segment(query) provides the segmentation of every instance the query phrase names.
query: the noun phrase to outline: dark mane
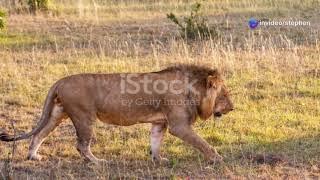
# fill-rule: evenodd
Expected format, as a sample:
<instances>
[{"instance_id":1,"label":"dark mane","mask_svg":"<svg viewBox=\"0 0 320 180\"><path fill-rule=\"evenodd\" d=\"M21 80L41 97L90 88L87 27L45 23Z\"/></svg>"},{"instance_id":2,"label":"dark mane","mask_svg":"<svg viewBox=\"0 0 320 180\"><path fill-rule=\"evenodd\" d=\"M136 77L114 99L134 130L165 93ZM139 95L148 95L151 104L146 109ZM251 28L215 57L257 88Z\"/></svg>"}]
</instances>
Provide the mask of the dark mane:
<instances>
[{"instance_id":1,"label":"dark mane","mask_svg":"<svg viewBox=\"0 0 320 180\"><path fill-rule=\"evenodd\" d=\"M168 67L167 68L157 72L155 73L181 73L188 77L190 79L188 80L196 79L198 83L197 84L201 86L199 87L206 87L207 82L207 78L209 75L219 77L217 78L221 78L221 76L218 70L217 69L213 69L209 67L197 65L179 64L176 65Z\"/></svg>"},{"instance_id":2,"label":"dark mane","mask_svg":"<svg viewBox=\"0 0 320 180\"><path fill-rule=\"evenodd\" d=\"M168 67L167 68L160 71L159 72L159 73L166 72L181 72L189 75L190 77L199 79L206 78L210 75L215 76L220 76L220 74L217 69L213 69L209 67L197 65L179 64L177 65L176 65Z\"/></svg>"}]
</instances>

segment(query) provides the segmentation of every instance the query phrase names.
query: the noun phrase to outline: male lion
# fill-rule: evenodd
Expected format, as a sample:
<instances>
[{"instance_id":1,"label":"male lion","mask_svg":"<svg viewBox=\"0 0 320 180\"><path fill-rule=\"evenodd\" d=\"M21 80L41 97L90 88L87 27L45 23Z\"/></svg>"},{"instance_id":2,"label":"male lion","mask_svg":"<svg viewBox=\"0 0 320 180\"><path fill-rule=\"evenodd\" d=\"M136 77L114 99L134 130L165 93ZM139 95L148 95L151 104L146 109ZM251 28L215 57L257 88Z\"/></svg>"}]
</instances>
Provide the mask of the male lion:
<instances>
[{"instance_id":1,"label":"male lion","mask_svg":"<svg viewBox=\"0 0 320 180\"><path fill-rule=\"evenodd\" d=\"M97 159L91 152L90 147L90 143L93 137L93 125L97 118L106 123L116 125L127 126L139 123L151 123L151 150L152 160L158 162L161 160L159 153L164 134L167 128L171 134L179 138L201 151L209 162L219 161L223 158L210 145L193 131L191 126L199 116L203 120L209 119L212 114L217 118L233 110L233 105L229 97L227 88L224 84L218 71L205 67L190 65L177 65L158 72L145 73L107 74L79 74L66 77L56 82L49 91L46 99L41 117L37 126L30 132L17 136L9 135L6 133L0 133L0 140L5 141L13 141L25 139L32 136L32 140L29 148L28 159L39 160L40 158L37 152L45 137L52 131L65 119L69 117L75 127L77 136L77 149L84 158L95 163L102 161L101 159Z\"/></svg>"}]
</instances>

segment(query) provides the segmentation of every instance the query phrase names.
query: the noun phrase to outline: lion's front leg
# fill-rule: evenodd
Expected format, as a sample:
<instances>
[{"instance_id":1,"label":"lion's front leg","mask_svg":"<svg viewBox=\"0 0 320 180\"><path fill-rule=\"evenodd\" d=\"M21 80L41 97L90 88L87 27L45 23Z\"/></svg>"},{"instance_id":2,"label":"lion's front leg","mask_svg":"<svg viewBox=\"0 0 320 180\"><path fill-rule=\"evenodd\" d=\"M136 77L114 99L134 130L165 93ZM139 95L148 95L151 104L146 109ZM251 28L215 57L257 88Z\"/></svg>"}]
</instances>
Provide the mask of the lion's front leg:
<instances>
[{"instance_id":1,"label":"lion's front leg","mask_svg":"<svg viewBox=\"0 0 320 180\"><path fill-rule=\"evenodd\" d=\"M150 137L151 143L151 151L152 161L156 162L160 162L162 159L160 155L160 147L162 143L164 134L165 134L167 127L167 125L165 124L152 124Z\"/></svg>"},{"instance_id":2,"label":"lion's front leg","mask_svg":"<svg viewBox=\"0 0 320 180\"><path fill-rule=\"evenodd\" d=\"M223 157L219 155L214 148L210 146L207 142L195 133L191 127L187 122L185 124L182 120L178 123L172 123L169 127L169 133L181 139L185 142L191 145L195 148L202 152L207 160L211 163L220 162L222 162Z\"/></svg>"}]
</instances>

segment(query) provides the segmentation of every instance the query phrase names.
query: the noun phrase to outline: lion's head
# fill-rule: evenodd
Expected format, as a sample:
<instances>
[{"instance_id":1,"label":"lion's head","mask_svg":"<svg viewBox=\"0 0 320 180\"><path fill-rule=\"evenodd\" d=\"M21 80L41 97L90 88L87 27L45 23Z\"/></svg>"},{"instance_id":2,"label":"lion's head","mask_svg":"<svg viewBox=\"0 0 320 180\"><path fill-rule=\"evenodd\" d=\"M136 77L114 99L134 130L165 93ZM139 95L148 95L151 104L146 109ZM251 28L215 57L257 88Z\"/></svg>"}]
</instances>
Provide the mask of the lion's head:
<instances>
[{"instance_id":1,"label":"lion's head","mask_svg":"<svg viewBox=\"0 0 320 180\"><path fill-rule=\"evenodd\" d=\"M215 72L214 74L208 76L206 82L206 89L205 94L201 100L200 111L199 116L200 114L200 118L205 120L214 115L214 117L220 117L224 114L226 114L234 109L234 107L229 95L228 90L223 81L219 73Z\"/></svg>"},{"instance_id":2,"label":"lion's head","mask_svg":"<svg viewBox=\"0 0 320 180\"><path fill-rule=\"evenodd\" d=\"M232 101L231 101L229 93L226 86L224 85L222 85L220 92L216 98L214 107L213 112L214 117L220 117L224 114L226 114L234 109L234 107Z\"/></svg>"},{"instance_id":3,"label":"lion's head","mask_svg":"<svg viewBox=\"0 0 320 180\"><path fill-rule=\"evenodd\" d=\"M197 107L197 113L201 119L205 120L209 118L213 115L216 117L219 117L233 110L234 108L229 95L227 87L225 85L221 75L218 70L205 66L187 65L178 65L170 67L160 72L181 72L187 75L188 78L190 78L189 82L197 82L194 84L197 92L195 96L199 104Z\"/></svg>"}]
</instances>

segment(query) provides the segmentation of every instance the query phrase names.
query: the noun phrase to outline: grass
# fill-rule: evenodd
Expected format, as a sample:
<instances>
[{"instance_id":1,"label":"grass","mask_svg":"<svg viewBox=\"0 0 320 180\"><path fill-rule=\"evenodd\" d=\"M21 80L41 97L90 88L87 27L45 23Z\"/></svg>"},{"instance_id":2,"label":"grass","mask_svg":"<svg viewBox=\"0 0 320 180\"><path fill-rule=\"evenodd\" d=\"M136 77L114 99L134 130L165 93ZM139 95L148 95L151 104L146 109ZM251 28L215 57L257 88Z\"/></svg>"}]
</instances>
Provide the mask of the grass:
<instances>
[{"instance_id":1,"label":"grass","mask_svg":"<svg viewBox=\"0 0 320 180\"><path fill-rule=\"evenodd\" d=\"M83 162L75 148L75 131L69 119L51 134L40 148L40 153L45 157L42 162L25 161L29 141L16 142L16 150L8 167L6 164L12 150L12 143L0 142L0 168L2 174L10 173L13 178L27 178L46 179L50 177L57 179L94 178L162 178L179 179L188 177L201 178L319 178L320 172L320 122L320 67L319 24L317 8L319 4L315 1L247 1L205 1L203 12L211 22L216 24L221 33L220 40L189 43L178 38L178 29L166 19L166 14L170 12L180 15L186 14L190 4L183 1L172 2L160 1L153 3L130 1L96 1L98 8L96 12L93 3L84 1L84 11L80 16L77 4L70 4L62 7L63 0L55 2L59 16L42 15L34 16L9 14L7 31L0 34L0 94L0 128L13 132L11 121L19 131L29 131L35 124L41 112L42 104L49 88L56 80L68 75L87 72L107 73L118 72L146 72L159 70L171 63L184 63L203 64L221 69L225 77L227 85L234 91L232 97L237 110L224 117L221 122L216 122L212 119L206 122L198 121L195 125L196 131L218 150L225 157L225 164L216 166L206 164L201 154L167 133L161 153L170 160L169 165L153 166L149 156L149 125L145 124L128 127L120 127L98 123L95 128L97 141L92 148L94 155L109 160L107 166L97 167ZM251 31L246 24L249 17L284 19L294 18L311 21L311 27L266 27ZM260 154L281 156L282 162L277 164L260 163L249 157Z\"/></svg>"}]
</instances>

